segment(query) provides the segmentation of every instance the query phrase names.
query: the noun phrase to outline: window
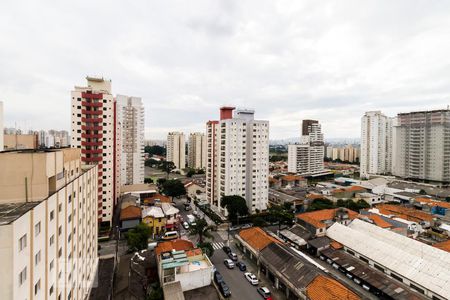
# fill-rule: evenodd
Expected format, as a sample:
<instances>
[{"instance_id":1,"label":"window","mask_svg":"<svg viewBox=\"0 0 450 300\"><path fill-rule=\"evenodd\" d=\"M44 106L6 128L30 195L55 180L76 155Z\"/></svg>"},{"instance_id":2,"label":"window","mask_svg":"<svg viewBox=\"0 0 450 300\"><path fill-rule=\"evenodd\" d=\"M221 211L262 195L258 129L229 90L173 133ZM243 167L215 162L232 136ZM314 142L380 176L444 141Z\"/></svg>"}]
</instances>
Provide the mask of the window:
<instances>
[{"instance_id":1,"label":"window","mask_svg":"<svg viewBox=\"0 0 450 300\"><path fill-rule=\"evenodd\" d=\"M60 248L58 252L58 257L61 257L62 255L62 248Z\"/></svg>"},{"instance_id":2,"label":"window","mask_svg":"<svg viewBox=\"0 0 450 300\"><path fill-rule=\"evenodd\" d=\"M50 263L49 268L51 271L54 267L54 261L53 259Z\"/></svg>"},{"instance_id":3,"label":"window","mask_svg":"<svg viewBox=\"0 0 450 300\"><path fill-rule=\"evenodd\" d=\"M424 290L421 288L411 283L410 282L410 287L420 293L424 294Z\"/></svg>"},{"instance_id":4,"label":"window","mask_svg":"<svg viewBox=\"0 0 450 300\"><path fill-rule=\"evenodd\" d=\"M53 245L54 243L54 236L53 234L50 238L50 245Z\"/></svg>"},{"instance_id":5,"label":"window","mask_svg":"<svg viewBox=\"0 0 450 300\"><path fill-rule=\"evenodd\" d=\"M34 288L34 294L37 295L37 294L40 290L40 278L35 285Z\"/></svg>"},{"instance_id":6,"label":"window","mask_svg":"<svg viewBox=\"0 0 450 300\"><path fill-rule=\"evenodd\" d=\"M27 243L27 236L26 234L22 236L19 240L19 251L22 251L25 247L26 249Z\"/></svg>"},{"instance_id":7,"label":"window","mask_svg":"<svg viewBox=\"0 0 450 300\"><path fill-rule=\"evenodd\" d=\"M401 282L403 282L403 279L399 276L393 273L391 273L391 277Z\"/></svg>"},{"instance_id":8,"label":"window","mask_svg":"<svg viewBox=\"0 0 450 300\"><path fill-rule=\"evenodd\" d=\"M35 236L38 236L41 231L41 222L38 222L35 226Z\"/></svg>"},{"instance_id":9,"label":"window","mask_svg":"<svg viewBox=\"0 0 450 300\"><path fill-rule=\"evenodd\" d=\"M51 222L54 218L54 211L53 209L50 213L50 220Z\"/></svg>"},{"instance_id":10,"label":"window","mask_svg":"<svg viewBox=\"0 0 450 300\"><path fill-rule=\"evenodd\" d=\"M62 206L61 202L58 206L58 212L61 212L62 210Z\"/></svg>"},{"instance_id":11,"label":"window","mask_svg":"<svg viewBox=\"0 0 450 300\"><path fill-rule=\"evenodd\" d=\"M19 285L21 285L26 281L27 273L27 268L25 267L19 274Z\"/></svg>"},{"instance_id":12,"label":"window","mask_svg":"<svg viewBox=\"0 0 450 300\"><path fill-rule=\"evenodd\" d=\"M49 294L52 295L54 290L53 284L49 290Z\"/></svg>"},{"instance_id":13,"label":"window","mask_svg":"<svg viewBox=\"0 0 450 300\"><path fill-rule=\"evenodd\" d=\"M58 235L59 237L62 233L62 226L63 225L59 226L58 231Z\"/></svg>"},{"instance_id":14,"label":"window","mask_svg":"<svg viewBox=\"0 0 450 300\"><path fill-rule=\"evenodd\" d=\"M40 263L41 259L41 251L39 250L35 255L35 266L36 266Z\"/></svg>"}]
</instances>

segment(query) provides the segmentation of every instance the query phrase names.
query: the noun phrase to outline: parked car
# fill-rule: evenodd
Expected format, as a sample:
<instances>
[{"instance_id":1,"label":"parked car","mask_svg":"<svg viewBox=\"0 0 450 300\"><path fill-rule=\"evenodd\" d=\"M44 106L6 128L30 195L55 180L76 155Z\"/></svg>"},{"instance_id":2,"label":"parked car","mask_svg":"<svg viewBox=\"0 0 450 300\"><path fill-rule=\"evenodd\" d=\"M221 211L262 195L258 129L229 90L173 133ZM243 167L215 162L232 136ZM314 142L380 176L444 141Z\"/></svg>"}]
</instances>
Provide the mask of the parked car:
<instances>
[{"instance_id":1,"label":"parked car","mask_svg":"<svg viewBox=\"0 0 450 300\"><path fill-rule=\"evenodd\" d=\"M224 281L223 278L223 276L217 271L215 271L214 274L214 280L218 285L219 283Z\"/></svg>"},{"instance_id":2,"label":"parked car","mask_svg":"<svg viewBox=\"0 0 450 300\"><path fill-rule=\"evenodd\" d=\"M185 221L184 223L183 221L183 226L186 230L189 229L189 224Z\"/></svg>"},{"instance_id":3,"label":"parked car","mask_svg":"<svg viewBox=\"0 0 450 300\"><path fill-rule=\"evenodd\" d=\"M192 209L190 205L185 204L185 208L184 206L185 211L190 211Z\"/></svg>"},{"instance_id":4,"label":"parked car","mask_svg":"<svg viewBox=\"0 0 450 300\"><path fill-rule=\"evenodd\" d=\"M223 246L222 248L225 253L228 254L232 252L231 248L227 246Z\"/></svg>"},{"instance_id":5,"label":"parked car","mask_svg":"<svg viewBox=\"0 0 450 300\"><path fill-rule=\"evenodd\" d=\"M224 297L228 297L231 296L231 292L229 287L228 286L224 281L223 281L218 284L219 288L219 289L221 293Z\"/></svg>"},{"instance_id":6,"label":"parked car","mask_svg":"<svg viewBox=\"0 0 450 300\"><path fill-rule=\"evenodd\" d=\"M241 271L246 271L246 265L242 262L237 262L236 265L239 269Z\"/></svg>"},{"instance_id":7,"label":"parked car","mask_svg":"<svg viewBox=\"0 0 450 300\"><path fill-rule=\"evenodd\" d=\"M245 278L253 285L258 285L259 282L256 276L253 274L249 272L245 272L247 273L244 273Z\"/></svg>"},{"instance_id":8,"label":"parked car","mask_svg":"<svg viewBox=\"0 0 450 300\"><path fill-rule=\"evenodd\" d=\"M242 229L250 228L254 225L250 223L246 224L245 224L241 226L241 230Z\"/></svg>"},{"instance_id":9,"label":"parked car","mask_svg":"<svg viewBox=\"0 0 450 300\"><path fill-rule=\"evenodd\" d=\"M260 295L261 293L261 296L265 299L269 299L271 298L271 294L268 288L264 287L258 287L257 290Z\"/></svg>"},{"instance_id":10,"label":"parked car","mask_svg":"<svg viewBox=\"0 0 450 300\"><path fill-rule=\"evenodd\" d=\"M171 231L164 233L164 235L162 237L163 240L170 240L179 238L178 232L176 231Z\"/></svg>"},{"instance_id":11,"label":"parked car","mask_svg":"<svg viewBox=\"0 0 450 300\"><path fill-rule=\"evenodd\" d=\"M242 227L238 226L232 226L228 229L231 231L234 231L239 229Z\"/></svg>"},{"instance_id":12,"label":"parked car","mask_svg":"<svg viewBox=\"0 0 450 300\"><path fill-rule=\"evenodd\" d=\"M231 259L234 261L237 261L238 259L238 258L237 254L233 252L229 252L228 255L230 258Z\"/></svg>"},{"instance_id":13,"label":"parked car","mask_svg":"<svg viewBox=\"0 0 450 300\"><path fill-rule=\"evenodd\" d=\"M228 267L226 268L233 269L235 265L234 266L234 262L230 259L224 259L224 263L226 267L227 266Z\"/></svg>"}]
</instances>

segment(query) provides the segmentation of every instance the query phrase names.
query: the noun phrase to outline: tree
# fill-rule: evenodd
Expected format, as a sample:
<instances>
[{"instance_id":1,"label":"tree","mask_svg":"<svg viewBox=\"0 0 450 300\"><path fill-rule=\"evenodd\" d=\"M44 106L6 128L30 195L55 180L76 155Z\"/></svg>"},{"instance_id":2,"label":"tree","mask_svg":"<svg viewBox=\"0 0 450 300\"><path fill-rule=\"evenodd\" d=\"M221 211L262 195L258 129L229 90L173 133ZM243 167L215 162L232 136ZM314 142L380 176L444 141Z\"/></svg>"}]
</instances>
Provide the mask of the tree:
<instances>
[{"instance_id":1,"label":"tree","mask_svg":"<svg viewBox=\"0 0 450 300\"><path fill-rule=\"evenodd\" d=\"M161 188L162 188L163 184L168 180L165 178L158 178L157 181L158 186Z\"/></svg>"},{"instance_id":2,"label":"tree","mask_svg":"<svg viewBox=\"0 0 450 300\"><path fill-rule=\"evenodd\" d=\"M170 161L162 161L159 167L160 169L165 171L167 174L166 178L168 178L169 175L171 171L175 169L176 167L174 163Z\"/></svg>"},{"instance_id":3,"label":"tree","mask_svg":"<svg viewBox=\"0 0 450 300\"><path fill-rule=\"evenodd\" d=\"M145 152L150 154L148 155L154 155L165 156L166 154L166 149L163 147L156 145L154 146L145 146L144 151Z\"/></svg>"},{"instance_id":4,"label":"tree","mask_svg":"<svg viewBox=\"0 0 450 300\"><path fill-rule=\"evenodd\" d=\"M196 174L195 170L191 168L189 168L186 174L186 176L190 178L191 177Z\"/></svg>"},{"instance_id":5,"label":"tree","mask_svg":"<svg viewBox=\"0 0 450 300\"><path fill-rule=\"evenodd\" d=\"M198 237L198 245L203 244L203 240L204 238L208 238L212 239L214 238L211 232L213 230L213 226L208 225L205 219L201 218L196 220L195 224L190 226L189 229L189 235L197 235Z\"/></svg>"},{"instance_id":6,"label":"tree","mask_svg":"<svg viewBox=\"0 0 450 300\"><path fill-rule=\"evenodd\" d=\"M149 184L153 183L153 182L152 178L148 177L144 178L144 183Z\"/></svg>"},{"instance_id":7,"label":"tree","mask_svg":"<svg viewBox=\"0 0 450 300\"><path fill-rule=\"evenodd\" d=\"M205 174L205 170L203 169L198 169L197 172L197 174Z\"/></svg>"},{"instance_id":8,"label":"tree","mask_svg":"<svg viewBox=\"0 0 450 300\"><path fill-rule=\"evenodd\" d=\"M421 189L419 192L420 195L426 195L427 194L425 190Z\"/></svg>"},{"instance_id":9,"label":"tree","mask_svg":"<svg viewBox=\"0 0 450 300\"><path fill-rule=\"evenodd\" d=\"M259 227L263 227L267 225L266 221L263 218L258 216L259 217L254 218L253 221L253 225Z\"/></svg>"},{"instance_id":10,"label":"tree","mask_svg":"<svg viewBox=\"0 0 450 300\"><path fill-rule=\"evenodd\" d=\"M221 205L222 207L226 207L229 214L229 220L236 220L238 215L240 216L244 216L248 215L248 208L245 199L240 196L236 195L232 195L234 196L223 196L222 198Z\"/></svg>"},{"instance_id":11,"label":"tree","mask_svg":"<svg viewBox=\"0 0 450 300\"><path fill-rule=\"evenodd\" d=\"M334 206L333 202L327 199L321 198L317 199L314 199L310 205L308 207L307 211L314 211L318 210L334 208Z\"/></svg>"},{"instance_id":12,"label":"tree","mask_svg":"<svg viewBox=\"0 0 450 300\"><path fill-rule=\"evenodd\" d=\"M136 251L147 249L148 245L148 239L150 238L151 232L149 227L145 224L144 223L140 223L139 225L127 232L126 236L128 245L131 250Z\"/></svg>"},{"instance_id":13,"label":"tree","mask_svg":"<svg viewBox=\"0 0 450 300\"><path fill-rule=\"evenodd\" d=\"M199 242L198 247L202 249L203 253L207 253L205 254L209 257L212 257L214 253L214 249L211 243L209 242L203 242L205 243L200 243Z\"/></svg>"},{"instance_id":14,"label":"tree","mask_svg":"<svg viewBox=\"0 0 450 300\"><path fill-rule=\"evenodd\" d=\"M291 225L294 218L294 215L291 210L285 209L287 208L283 205L271 205L268 210L270 215L272 219L276 220L278 223L279 231L281 228L281 224L284 224Z\"/></svg>"},{"instance_id":15,"label":"tree","mask_svg":"<svg viewBox=\"0 0 450 300\"><path fill-rule=\"evenodd\" d=\"M186 194L186 190L182 182L178 180L174 179L170 180L166 180L162 185L162 189L164 194L168 196L172 196L172 201L174 197L178 197Z\"/></svg>"}]
</instances>

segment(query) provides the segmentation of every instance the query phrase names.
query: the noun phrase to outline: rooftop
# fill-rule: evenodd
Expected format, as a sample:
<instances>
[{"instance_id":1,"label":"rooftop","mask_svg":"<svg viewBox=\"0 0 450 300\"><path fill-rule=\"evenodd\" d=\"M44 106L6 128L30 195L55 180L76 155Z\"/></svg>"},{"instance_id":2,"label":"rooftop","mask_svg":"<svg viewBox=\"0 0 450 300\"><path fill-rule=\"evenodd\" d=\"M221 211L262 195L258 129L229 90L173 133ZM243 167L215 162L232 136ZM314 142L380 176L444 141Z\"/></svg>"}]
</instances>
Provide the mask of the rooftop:
<instances>
[{"instance_id":1,"label":"rooftop","mask_svg":"<svg viewBox=\"0 0 450 300\"><path fill-rule=\"evenodd\" d=\"M165 216L163 212L161 207L157 206L151 206L149 207L145 207L142 211L142 218L148 217L157 218L164 218Z\"/></svg>"},{"instance_id":2,"label":"rooftop","mask_svg":"<svg viewBox=\"0 0 450 300\"><path fill-rule=\"evenodd\" d=\"M342 244L356 252L361 254L383 266L410 280L418 285L422 286L447 299L450 298L450 289L447 288L450 284L450 253L441 250L420 242L357 219L347 226L337 223L333 224L327 231L327 236Z\"/></svg>"},{"instance_id":3,"label":"rooftop","mask_svg":"<svg viewBox=\"0 0 450 300\"><path fill-rule=\"evenodd\" d=\"M192 242L187 240L181 239L177 239L175 240L162 242L158 243L157 247L155 249L156 254L159 256L161 253L170 251L174 250L179 251L183 250L185 251L194 249L194 246Z\"/></svg>"},{"instance_id":4,"label":"rooftop","mask_svg":"<svg viewBox=\"0 0 450 300\"><path fill-rule=\"evenodd\" d=\"M162 195L158 193L155 194L148 198L145 198L144 201L145 204L154 204L158 202L163 203L171 203L171 201L169 197Z\"/></svg>"},{"instance_id":5,"label":"rooftop","mask_svg":"<svg viewBox=\"0 0 450 300\"><path fill-rule=\"evenodd\" d=\"M445 208L450 209L450 203L448 202L440 201L429 198L423 197L418 197L414 199L421 204L425 204L429 206L437 206Z\"/></svg>"},{"instance_id":6,"label":"rooftop","mask_svg":"<svg viewBox=\"0 0 450 300\"><path fill-rule=\"evenodd\" d=\"M258 251L262 250L263 249L268 245L273 242L277 243L281 243L279 241L266 233L265 231L258 227L251 227L253 228L244 229L239 232L239 236L246 242L254 249Z\"/></svg>"},{"instance_id":7,"label":"rooftop","mask_svg":"<svg viewBox=\"0 0 450 300\"><path fill-rule=\"evenodd\" d=\"M120 219L121 221L135 219L140 219L141 217L141 208L136 206L128 206L120 211Z\"/></svg>"},{"instance_id":8,"label":"rooftop","mask_svg":"<svg viewBox=\"0 0 450 300\"><path fill-rule=\"evenodd\" d=\"M307 296L312 300L334 300L339 299L356 300L361 298L346 287L337 281L319 274L311 283L307 286L306 291Z\"/></svg>"},{"instance_id":9,"label":"rooftop","mask_svg":"<svg viewBox=\"0 0 450 300\"><path fill-rule=\"evenodd\" d=\"M431 221L435 218L431 214L412 208L399 205L383 204L379 204L375 206L381 214L388 215L394 215L398 217L402 218L406 220L418 222L423 221Z\"/></svg>"},{"instance_id":10,"label":"rooftop","mask_svg":"<svg viewBox=\"0 0 450 300\"><path fill-rule=\"evenodd\" d=\"M41 203L41 201L37 201L33 202L10 203L6 203L0 204L0 226L3 225L7 225L13 222Z\"/></svg>"},{"instance_id":11,"label":"rooftop","mask_svg":"<svg viewBox=\"0 0 450 300\"><path fill-rule=\"evenodd\" d=\"M156 185L152 184L134 184L130 185L124 185L120 187L120 190L121 194L136 193L134 194L149 193L156 193L157 191Z\"/></svg>"},{"instance_id":12,"label":"rooftop","mask_svg":"<svg viewBox=\"0 0 450 300\"><path fill-rule=\"evenodd\" d=\"M334 219L338 210L342 209L346 211L350 219L353 219L357 217L358 213L355 212L351 210L344 208L337 208L333 209L325 209L316 211L297 214L296 217L312 225L317 228L326 228L327 224L322 221L332 220Z\"/></svg>"},{"instance_id":13,"label":"rooftop","mask_svg":"<svg viewBox=\"0 0 450 300\"><path fill-rule=\"evenodd\" d=\"M446 240L448 241L445 241L433 244L432 246L441 250L448 252L450 252L450 240Z\"/></svg>"}]
</instances>

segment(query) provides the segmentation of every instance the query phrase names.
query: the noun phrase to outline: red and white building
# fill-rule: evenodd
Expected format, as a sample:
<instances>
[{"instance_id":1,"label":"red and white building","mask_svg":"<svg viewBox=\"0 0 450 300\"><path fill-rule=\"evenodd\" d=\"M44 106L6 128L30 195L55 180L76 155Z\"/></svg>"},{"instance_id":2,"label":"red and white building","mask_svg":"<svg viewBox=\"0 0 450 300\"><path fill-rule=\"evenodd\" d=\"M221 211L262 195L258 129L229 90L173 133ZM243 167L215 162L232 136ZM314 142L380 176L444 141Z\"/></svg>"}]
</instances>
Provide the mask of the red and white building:
<instances>
[{"instance_id":1,"label":"red and white building","mask_svg":"<svg viewBox=\"0 0 450 300\"><path fill-rule=\"evenodd\" d=\"M116 104L113 96L111 92L111 81L100 78L87 77L87 86L83 87L75 86L75 89L71 92L72 120L71 126L72 130L71 139L71 146L74 148L81 148L82 157L81 158L83 164L98 164L98 221L111 224L119 188L120 178L119 174L120 168L120 140L115 137L121 137L117 131L120 130L120 125L116 121Z\"/></svg>"}]
</instances>

